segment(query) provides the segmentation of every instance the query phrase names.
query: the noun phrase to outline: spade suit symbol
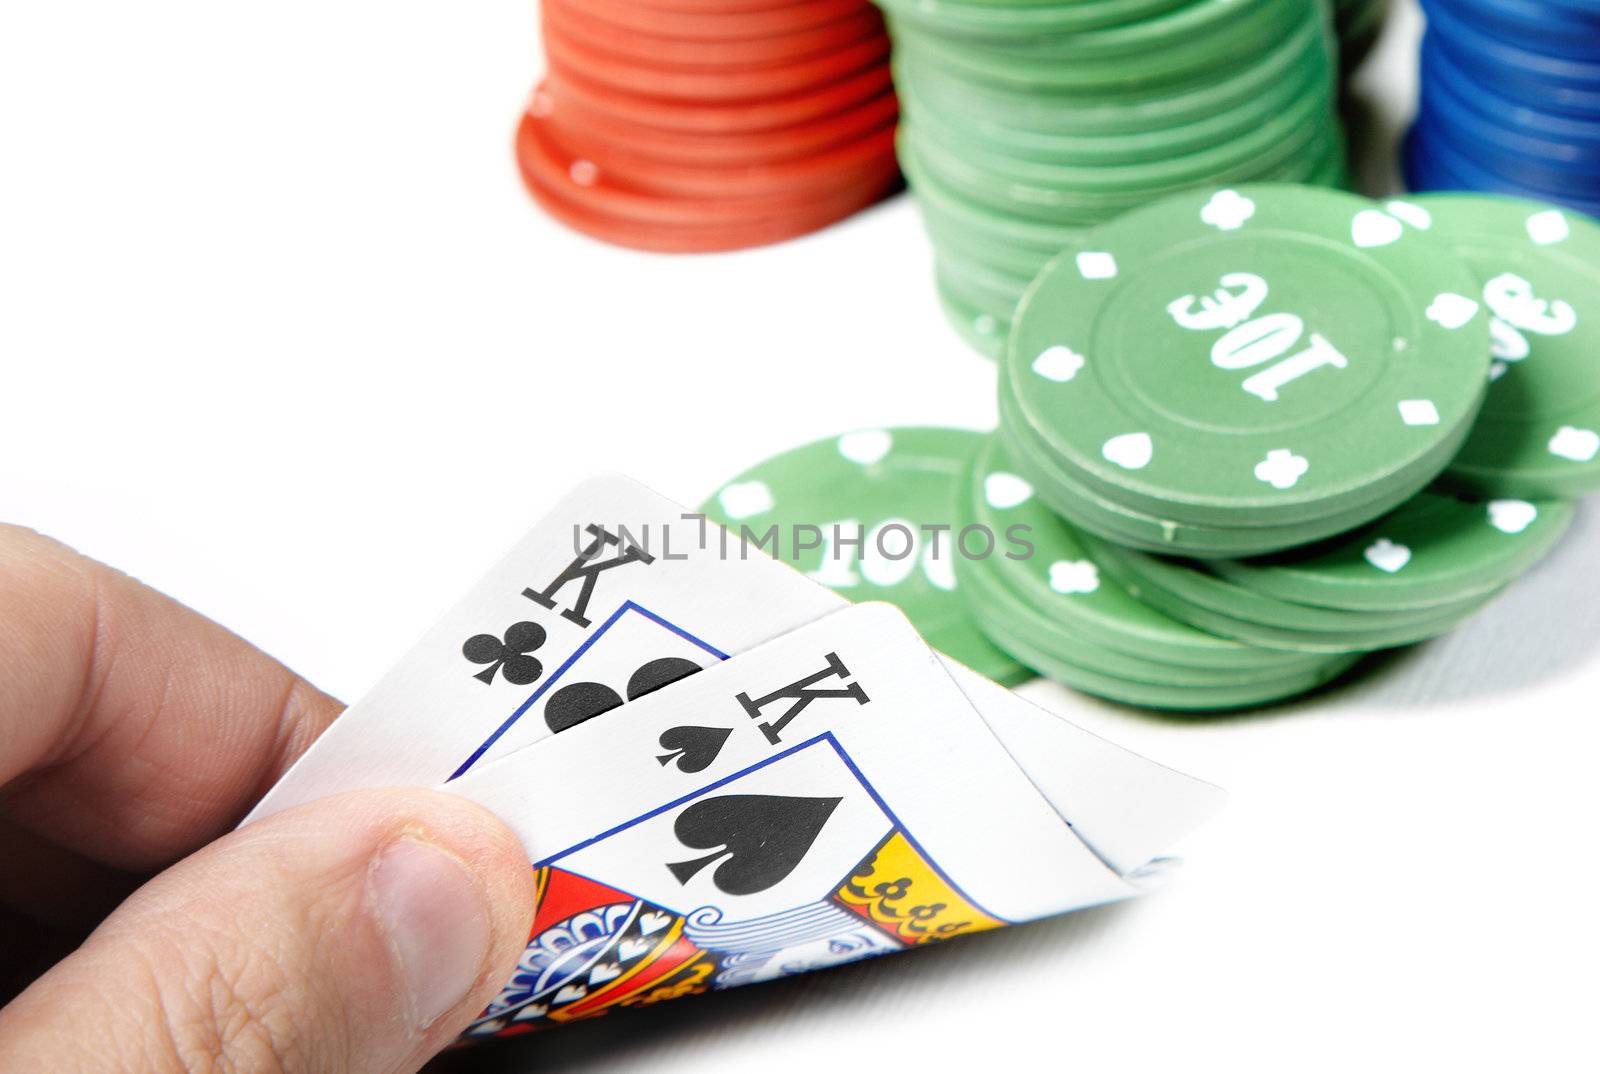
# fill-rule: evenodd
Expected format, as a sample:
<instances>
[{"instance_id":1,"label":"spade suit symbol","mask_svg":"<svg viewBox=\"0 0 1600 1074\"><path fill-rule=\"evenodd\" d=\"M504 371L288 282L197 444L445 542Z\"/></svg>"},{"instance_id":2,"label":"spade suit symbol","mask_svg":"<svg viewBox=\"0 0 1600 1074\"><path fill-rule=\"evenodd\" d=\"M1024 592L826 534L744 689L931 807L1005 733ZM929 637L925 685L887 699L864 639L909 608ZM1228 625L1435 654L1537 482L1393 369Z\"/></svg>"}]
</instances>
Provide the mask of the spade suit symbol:
<instances>
[{"instance_id":1,"label":"spade suit symbol","mask_svg":"<svg viewBox=\"0 0 1600 1074\"><path fill-rule=\"evenodd\" d=\"M773 887L787 878L805 857L842 798L815 798L762 795L726 795L698 801L681 812L674 823L674 834L686 848L712 850L705 857L666 865L682 885L713 863L720 861L711 878L718 890L733 896L753 895Z\"/></svg>"},{"instance_id":2,"label":"spade suit symbol","mask_svg":"<svg viewBox=\"0 0 1600 1074\"><path fill-rule=\"evenodd\" d=\"M686 725L670 728L658 738L659 746L669 753L657 757L658 762L664 767L676 760L677 769L685 773L695 773L703 771L715 761L731 732L731 728Z\"/></svg>"}]
</instances>

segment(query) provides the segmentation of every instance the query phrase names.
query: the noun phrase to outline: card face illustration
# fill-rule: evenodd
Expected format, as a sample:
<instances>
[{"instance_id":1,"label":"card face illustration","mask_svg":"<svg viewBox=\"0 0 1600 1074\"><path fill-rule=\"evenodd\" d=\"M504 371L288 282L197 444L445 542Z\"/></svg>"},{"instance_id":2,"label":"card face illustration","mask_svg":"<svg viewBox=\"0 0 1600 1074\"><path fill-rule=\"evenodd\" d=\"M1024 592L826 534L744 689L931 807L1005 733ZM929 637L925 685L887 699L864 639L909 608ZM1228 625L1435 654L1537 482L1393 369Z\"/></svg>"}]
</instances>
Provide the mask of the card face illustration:
<instances>
[{"instance_id":1,"label":"card face illustration","mask_svg":"<svg viewBox=\"0 0 1600 1074\"><path fill-rule=\"evenodd\" d=\"M806 972L1005 925L972 900L941 870L830 736L823 736L709 788L652 812L537 865L538 910L528 945L513 977L468 1030L470 1036L509 1035L624 1008Z\"/></svg>"},{"instance_id":2,"label":"card face illustration","mask_svg":"<svg viewBox=\"0 0 1600 1074\"><path fill-rule=\"evenodd\" d=\"M536 924L519 973L474 1026L478 1034L510 1032L626 1006L799 972L1137 894L1082 843L1026 777L902 614L890 606L867 604L847 608L575 727L547 742L488 763L444 786L506 818L534 859L541 895ZM666 922L673 942L647 948L632 922ZM581 889L592 904L575 910L567 895ZM584 954L570 953L583 924Z\"/></svg>"}]
</instances>

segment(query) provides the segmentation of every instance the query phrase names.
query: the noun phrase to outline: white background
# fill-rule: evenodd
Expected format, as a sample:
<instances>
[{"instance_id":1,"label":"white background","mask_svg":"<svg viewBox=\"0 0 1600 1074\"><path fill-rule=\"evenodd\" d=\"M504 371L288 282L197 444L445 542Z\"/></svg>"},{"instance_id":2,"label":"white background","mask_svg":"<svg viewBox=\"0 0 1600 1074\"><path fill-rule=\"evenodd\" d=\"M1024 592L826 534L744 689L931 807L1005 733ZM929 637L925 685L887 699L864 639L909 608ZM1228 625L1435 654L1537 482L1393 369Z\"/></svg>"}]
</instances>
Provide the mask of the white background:
<instances>
[{"instance_id":1,"label":"white background","mask_svg":"<svg viewBox=\"0 0 1600 1074\"><path fill-rule=\"evenodd\" d=\"M540 64L532 2L59 0L0 6L0 517L46 530L194 604L346 698L354 697L565 488L591 472L621 469L690 504L748 463L802 441L864 424L992 422L992 367L965 350L939 318L915 210L904 197L819 236L765 250L720 257L660 258L601 247L547 222L521 192L508 151L515 116ZM1389 660L1351 686L1289 709L1222 719L1166 719L1102 705L1041 683L1025 691L1108 736L1232 789L1230 809L1181 849L1190 862L1174 886L1153 898L859 967L608 1019L446 1062L502 1070L956 1070L1000 1061L1076 1070L1568 1069L1592 1063L1600 913L1595 849L1600 522L1592 508L1555 557L1456 635ZM1406 106L1415 19L1408 16L1369 75L1384 100L1380 144Z\"/></svg>"}]
</instances>

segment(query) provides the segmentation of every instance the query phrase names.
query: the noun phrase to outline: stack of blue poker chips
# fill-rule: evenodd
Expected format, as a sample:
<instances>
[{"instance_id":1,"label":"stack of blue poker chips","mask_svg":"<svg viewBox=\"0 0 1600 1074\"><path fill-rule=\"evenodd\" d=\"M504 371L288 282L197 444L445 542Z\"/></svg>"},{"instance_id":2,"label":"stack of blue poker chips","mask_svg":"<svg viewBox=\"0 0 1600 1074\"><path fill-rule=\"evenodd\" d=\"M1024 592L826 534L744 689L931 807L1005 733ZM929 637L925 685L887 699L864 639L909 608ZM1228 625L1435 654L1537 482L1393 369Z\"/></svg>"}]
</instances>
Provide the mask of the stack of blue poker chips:
<instances>
[{"instance_id":1,"label":"stack of blue poker chips","mask_svg":"<svg viewBox=\"0 0 1600 1074\"><path fill-rule=\"evenodd\" d=\"M1422 47L1420 107L1404 153L1409 186L1416 190L1470 190L1503 193L1554 202L1600 216L1600 4L1592 0L1422 0L1429 23Z\"/></svg>"}]
</instances>

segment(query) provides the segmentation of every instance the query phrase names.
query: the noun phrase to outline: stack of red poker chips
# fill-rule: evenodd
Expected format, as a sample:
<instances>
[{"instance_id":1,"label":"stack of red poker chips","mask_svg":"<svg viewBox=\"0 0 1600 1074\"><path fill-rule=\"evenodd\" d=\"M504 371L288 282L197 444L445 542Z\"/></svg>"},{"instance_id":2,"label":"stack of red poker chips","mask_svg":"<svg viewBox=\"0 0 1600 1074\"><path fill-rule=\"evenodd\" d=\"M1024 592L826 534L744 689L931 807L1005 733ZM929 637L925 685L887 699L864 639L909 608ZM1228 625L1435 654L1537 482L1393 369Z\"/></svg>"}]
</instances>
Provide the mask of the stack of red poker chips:
<instances>
[{"instance_id":1,"label":"stack of red poker chips","mask_svg":"<svg viewBox=\"0 0 1600 1074\"><path fill-rule=\"evenodd\" d=\"M531 194L554 216L579 231L620 245L666 252L707 252L766 244L817 230L877 201L900 185L894 142L897 108L888 68L889 43L881 17L869 0L543 0L541 7L548 70L517 130L517 157Z\"/></svg>"}]
</instances>

